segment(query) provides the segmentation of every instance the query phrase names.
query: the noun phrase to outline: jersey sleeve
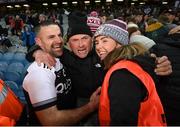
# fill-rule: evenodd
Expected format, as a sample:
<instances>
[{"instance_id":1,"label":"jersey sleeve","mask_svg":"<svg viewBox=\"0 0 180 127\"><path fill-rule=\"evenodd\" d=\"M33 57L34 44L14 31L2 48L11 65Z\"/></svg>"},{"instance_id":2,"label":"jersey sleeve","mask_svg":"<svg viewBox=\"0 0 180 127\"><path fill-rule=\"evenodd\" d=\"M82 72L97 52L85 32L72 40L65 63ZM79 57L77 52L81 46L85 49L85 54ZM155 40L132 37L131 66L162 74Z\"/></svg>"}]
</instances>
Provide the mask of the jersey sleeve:
<instances>
[{"instance_id":1,"label":"jersey sleeve","mask_svg":"<svg viewBox=\"0 0 180 127\"><path fill-rule=\"evenodd\" d=\"M28 94L32 105L33 105L34 108L43 107L43 106L47 107L47 105L51 105L51 107L53 102L55 106L55 103L57 99L57 97L55 85L55 81L56 75L55 77L54 69L50 69L46 66L43 64L40 65L42 66L38 66L37 63L33 63L28 69L28 73L25 78L23 83L23 87Z\"/></svg>"}]
</instances>

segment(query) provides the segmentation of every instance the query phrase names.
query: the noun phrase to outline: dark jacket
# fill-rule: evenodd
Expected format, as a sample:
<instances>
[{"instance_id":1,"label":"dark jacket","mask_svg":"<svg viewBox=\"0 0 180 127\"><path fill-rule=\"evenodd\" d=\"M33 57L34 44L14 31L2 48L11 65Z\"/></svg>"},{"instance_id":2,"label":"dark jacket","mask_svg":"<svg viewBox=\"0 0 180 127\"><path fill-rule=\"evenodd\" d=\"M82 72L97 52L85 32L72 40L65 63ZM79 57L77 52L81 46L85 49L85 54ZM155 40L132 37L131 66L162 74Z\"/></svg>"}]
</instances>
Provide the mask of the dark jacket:
<instances>
[{"instance_id":1,"label":"dark jacket","mask_svg":"<svg viewBox=\"0 0 180 127\"><path fill-rule=\"evenodd\" d=\"M161 98L163 106L164 106L165 114L166 112L167 124L170 126L175 126L180 125L180 116L179 118L180 110L180 68L180 34L173 34L175 35L170 35L163 38L160 38L156 43L158 44L151 48L152 52L154 52L159 56L166 55L171 62L173 72L172 73L170 76L161 77L159 85L157 86L160 98Z\"/></svg>"},{"instance_id":2,"label":"dark jacket","mask_svg":"<svg viewBox=\"0 0 180 127\"><path fill-rule=\"evenodd\" d=\"M166 87L167 90L176 97L180 98L180 77L179 79L180 75L180 34L173 34L175 35L170 35L163 38L160 38L156 43L158 44L151 49L156 55L161 56L166 55L171 62L172 68L173 71L171 75L166 77L167 78L162 78L163 83L163 87Z\"/></svg>"},{"instance_id":3,"label":"dark jacket","mask_svg":"<svg viewBox=\"0 0 180 127\"><path fill-rule=\"evenodd\" d=\"M104 72L103 68L100 63L100 60L96 53L94 49L90 52L86 58L82 59L78 57L71 52L66 49L64 49L64 53L63 54L60 58L62 63L67 67L70 73L75 90L78 97L87 98L89 98L92 93L100 86L102 85L102 83L104 76Z\"/></svg>"}]
</instances>

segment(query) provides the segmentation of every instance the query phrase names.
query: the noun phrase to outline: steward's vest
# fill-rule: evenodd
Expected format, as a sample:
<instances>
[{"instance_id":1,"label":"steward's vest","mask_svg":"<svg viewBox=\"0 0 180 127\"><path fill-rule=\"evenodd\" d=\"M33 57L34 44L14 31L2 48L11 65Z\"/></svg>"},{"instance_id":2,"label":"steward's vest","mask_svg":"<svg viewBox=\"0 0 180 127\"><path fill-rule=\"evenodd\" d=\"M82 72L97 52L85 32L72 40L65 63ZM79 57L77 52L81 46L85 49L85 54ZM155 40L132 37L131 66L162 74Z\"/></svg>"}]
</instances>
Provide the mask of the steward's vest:
<instances>
[{"instance_id":1,"label":"steward's vest","mask_svg":"<svg viewBox=\"0 0 180 127\"><path fill-rule=\"evenodd\" d=\"M23 110L23 105L18 99L16 96L6 84L0 79L0 126L12 126L16 124L16 121L18 121Z\"/></svg>"},{"instance_id":2,"label":"steward's vest","mask_svg":"<svg viewBox=\"0 0 180 127\"><path fill-rule=\"evenodd\" d=\"M126 69L137 77L143 83L147 90L148 91L147 98L145 101L141 102L140 107L140 109L138 115L138 126L166 126L166 121L162 104L156 90L154 81L153 80L150 75L146 72L137 64L133 62L126 60L121 60L110 68L106 75L102 86L100 98L99 113L99 118L100 124L101 126L108 125L106 126L110 125L111 118L110 117L110 102L108 94L109 79L112 73L117 70L122 69Z\"/></svg>"}]
</instances>

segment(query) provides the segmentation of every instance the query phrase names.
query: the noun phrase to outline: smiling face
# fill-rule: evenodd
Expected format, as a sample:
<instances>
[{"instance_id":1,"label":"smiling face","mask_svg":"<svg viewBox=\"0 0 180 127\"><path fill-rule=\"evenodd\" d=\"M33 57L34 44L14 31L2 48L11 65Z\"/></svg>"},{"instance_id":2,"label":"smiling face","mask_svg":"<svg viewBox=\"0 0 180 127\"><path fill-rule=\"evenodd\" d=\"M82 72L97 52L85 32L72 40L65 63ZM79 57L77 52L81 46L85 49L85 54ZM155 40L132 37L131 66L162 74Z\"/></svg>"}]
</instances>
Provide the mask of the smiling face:
<instances>
[{"instance_id":1,"label":"smiling face","mask_svg":"<svg viewBox=\"0 0 180 127\"><path fill-rule=\"evenodd\" d=\"M92 47L92 40L90 36L85 34L79 34L75 35L72 35L74 36L70 37L68 42L69 46L74 54L80 58L84 58L87 57L88 53L91 51Z\"/></svg>"},{"instance_id":2,"label":"smiling face","mask_svg":"<svg viewBox=\"0 0 180 127\"><path fill-rule=\"evenodd\" d=\"M95 43L96 51L101 60L105 60L103 59L112 51L117 48L121 46L121 45L111 38L110 37L102 36L97 36L94 41L95 41Z\"/></svg>"},{"instance_id":3,"label":"smiling face","mask_svg":"<svg viewBox=\"0 0 180 127\"><path fill-rule=\"evenodd\" d=\"M44 51L49 53L50 54L55 57L57 57L61 56L63 51L62 50L63 45L63 41L60 29L58 25L52 24L53 25L42 26L40 29L39 34L38 32L36 39L35 37L36 42Z\"/></svg>"}]
</instances>

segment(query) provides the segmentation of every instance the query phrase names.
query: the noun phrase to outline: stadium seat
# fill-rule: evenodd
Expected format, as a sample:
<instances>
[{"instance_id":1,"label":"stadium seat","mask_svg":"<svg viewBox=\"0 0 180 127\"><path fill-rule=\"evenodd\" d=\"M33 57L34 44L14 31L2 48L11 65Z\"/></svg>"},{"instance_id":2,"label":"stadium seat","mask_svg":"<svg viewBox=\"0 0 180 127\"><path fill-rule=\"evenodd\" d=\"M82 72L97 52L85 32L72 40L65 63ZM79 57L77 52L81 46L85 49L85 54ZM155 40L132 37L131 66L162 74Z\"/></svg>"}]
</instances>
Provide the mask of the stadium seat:
<instances>
[{"instance_id":1,"label":"stadium seat","mask_svg":"<svg viewBox=\"0 0 180 127\"><path fill-rule=\"evenodd\" d=\"M17 50L16 46L12 46L8 48L8 52L11 52L16 53L17 51Z\"/></svg>"},{"instance_id":2,"label":"stadium seat","mask_svg":"<svg viewBox=\"0 0 180 127\"><path fill-rule=\"evenodd\" d=\"M21 46L20 45L17 49L17 52L23 53L27 53L27 47Z\"/></svg>"},{"instance_id":3,"label":"stadium seat","mask_svg":"<svg viewBox=\"0 0 180 127\"><path fill-rule=\"evenodd\" d=\"M9 62L13 59L14 55L15 54L11 52L8 52L4 53L2 60Z\"/></svg>"},{"instance_id":4,"label":"stadium seat","mask_svg":"<svg viewBox=\"0 0 180 127\"><path fill-rule=\"evenodd\" d=\"M2 59L3 55L4 54L0 52L0 59Z\"/></svg>"},{"instance_id":5,"label":"stadium seat","mask_svg":"<svg viewBox=\"0 0 180 127\"><path fill-rule=\"evenodd\" d=\"M4 82L8 85L6 86L9 86L12 91L16 94L17 97L19 93L19 88L16 82L12 81L6 81Z\"/></svg>"},{"instance_id":6,"label":"stadium seat","mask_svg":"<svg viewBox=\"0 0 180 127\"><path fill-rule=\"evenodd\" d=\"M4 80L4 77L3 72L0 71L0 79Z\"/></svg>"},{"instance_id":7,"label":"stadium seat","mask_svg":"<svg viewBox=\"0 0 180 127\"><path fill-rule=\"evenodd\" d=\"M19 73L14 71L6 71L4 74L4 80L7 81L13 81L19 85L21 85L22 84L21 77Z\"/></svg>"},{"instance_id":8,"label":"stadium seat","mask_svg":"<svg viewBox=\"0 0 180 127\"><path fill-rule=\"evenodd\" d=\"M7 70L8 72L13 71L19 73L21 75L24 69L24 65L22 63L18 62L14 62L10 64L9 65Z\"/></svg>"},{"instance_id":9,"label":"stadium seat","mask_svg":"<svg viewBox=\"0 0 180 127\"><path fill-rule=\"evenodd\" d=\"M18 96L22 103L23 102L25 105L27 103L25 97L22 86L19 86L19 89Z\"/></svg>"},{"instance_id":10,"label":"stadium seat","mask_svg":"<svg viewBox=\"0 0 180 127\"><path fill-rule=\"evenodd\" d=\"M0 61L0 71L4 73L7 69L8 67L8 63L5 61Z\"/></svg>"},{"instance_id":11,"label":"stadium seat","mask_svg":"<svg viewBox=\"0 0 180 127\"><path fill-rule=\"evenodd\" d=\"M20 62L24 64L25 66L26 61L26 57L25 59L26 54L21 52L16 52L18 53L15 53L13 58L13 62Z\"/></svg>"}]
</instances>

